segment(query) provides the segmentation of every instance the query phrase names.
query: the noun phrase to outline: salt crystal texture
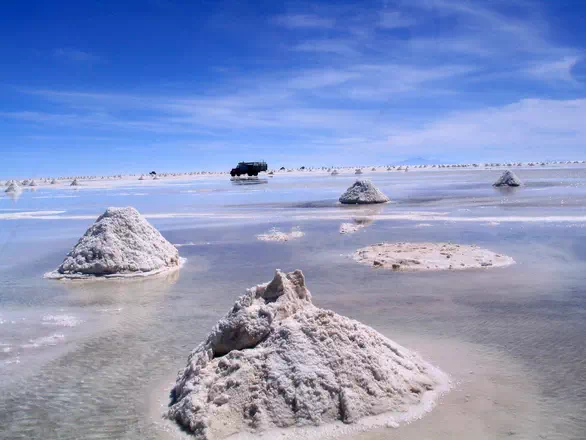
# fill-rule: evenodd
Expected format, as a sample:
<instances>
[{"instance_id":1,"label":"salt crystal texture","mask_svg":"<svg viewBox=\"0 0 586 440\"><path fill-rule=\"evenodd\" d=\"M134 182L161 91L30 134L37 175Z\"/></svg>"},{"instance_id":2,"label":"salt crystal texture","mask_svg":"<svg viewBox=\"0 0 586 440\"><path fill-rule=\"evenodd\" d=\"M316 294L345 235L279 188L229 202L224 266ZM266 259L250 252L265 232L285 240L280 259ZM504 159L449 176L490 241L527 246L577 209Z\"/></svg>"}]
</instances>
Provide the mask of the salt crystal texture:
<instances>
[{"instance_id":1,"label":"salt crystal texture","mask_svg":"<svg viewBox=\"0 0 586 440\"><path fill-rule=\"evenodd\" d=\"M501 177L492 185L497 187L502 186L511 186L516 187L521 185L522 183L520 179L512 172L512 171L508 170L501 175Z\"/></svg>"},{"instance_id":2,"label":"salt crystal texture","mask_svg":"<svg viewBox=\"0 0 586 440\"><path fill-rule=\"evenodd\" d=\"M411 352L361 323L313 305L302 271L287 273L277 270L273 281L249 289L236 301L229 313L218 322L206 339L190 354L186 368L180 372L171 394L172 400L166 416L202 440L222 439L237 433L252 432L257 433L290 427L331 427L335 433L343 426L351 426L365 431L365 421L375 416L388 415L379 426L394 426L397 420L405 421L420 417L425 410L418 412L413 410L437 399L439 394L449 388L449 381L446 375Z\"/></svg>"},{"instance_id":3,"label":"salt crystal texture","mask_svg":"<svg viewBox=\"0 0 586 440\"><path fill-rule=\"evenodd\" d=\"M142 276L149 275L172 269L178 268L181 261L177 249L170 243L135 209L131 207L124 208L108 208L84 234L56 271L44 275L50 278L82 278L90 276Z\"/></svg>"},{"instance_id":4,"label":"salt crystal texture","mask_svg":"<svg viewBox=\"0 0 586 440\"><path fill-rule=\"evenodd\" d=\"M389 198L370 182L366 180L357 180L345 193L340 196L339 201L344 204L367 204L384 203L389 201Z\"/></svg>"}]
</instances>

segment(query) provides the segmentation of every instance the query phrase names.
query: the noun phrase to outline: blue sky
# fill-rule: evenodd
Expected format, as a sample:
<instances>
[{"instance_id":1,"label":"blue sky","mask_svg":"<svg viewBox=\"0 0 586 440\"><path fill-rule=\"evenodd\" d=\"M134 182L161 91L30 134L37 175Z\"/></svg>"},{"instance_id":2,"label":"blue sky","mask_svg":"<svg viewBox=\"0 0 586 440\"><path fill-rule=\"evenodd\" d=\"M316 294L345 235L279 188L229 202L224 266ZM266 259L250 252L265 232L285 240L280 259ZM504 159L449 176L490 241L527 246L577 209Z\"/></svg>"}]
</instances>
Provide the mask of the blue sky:
<instances>
[{"instance_id":1,"label":"blue sky","mask_svg":"<svg viewBox=\"0 0 586 440\"><path fill-rule=\"evenodd\" d=\"M273 166L387 164L417 155L446 162L565 159L586 159L586 1L527 1L404 0L368 2L187 1L161 0L125 1L20 1L1 2L0 10L0 134L1 176L96 174L166 170L227 169L240 160L266 159Z\"/></svg>"}]
</instances>

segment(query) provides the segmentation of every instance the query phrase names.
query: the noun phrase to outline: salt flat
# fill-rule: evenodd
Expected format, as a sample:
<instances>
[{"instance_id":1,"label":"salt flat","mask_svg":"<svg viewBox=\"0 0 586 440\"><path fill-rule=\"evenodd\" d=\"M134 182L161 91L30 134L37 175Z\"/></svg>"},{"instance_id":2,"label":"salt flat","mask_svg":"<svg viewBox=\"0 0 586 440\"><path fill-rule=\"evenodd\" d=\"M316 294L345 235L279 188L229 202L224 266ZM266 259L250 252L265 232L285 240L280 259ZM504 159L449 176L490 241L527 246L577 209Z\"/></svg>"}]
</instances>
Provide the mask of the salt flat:
<instances>
[{"instance_id":1,"label":"salt flat","mask_svg":"<svg viewBox=\"0 0 586 440\"><path fill-rule=\"evenodd\" d=\"M315 305L357 320L410 349L451 376L455 386L428 415L408 425L337 437L359 439L418 439L431 436L438 439L552 438L581 439L586 428L582 413L586 390L583 379L586 295L586 168L579 165L514 169L524 186L506 191L491 187L503 169L448 169L401 172L365 171L360 178L372 180L393 202L377 207L339 205L338 198L356 179L350 169L332 177L327 171L276 173L274 177L235 183L224 175L185 176L149 181L127 178L109 182L79 180L80 187L45 184L35 175L36 189L24 189L17 200L0 194L0 438L79 438L82 426L84 438L164 439L182 437L173 425L162 418L177 371L185 366L186 355L208 334L245 288L271 278L276 267L289 272L300 267L310 281ZM135 206L188 261L180 271L140 280L83 281L73 284L42 279L43 273L53 270L96 218L109 206ZM418 273L384 271L356 263L351 257L358 249L382 242L470 243L513 258L517 264L497 269ZM263 242L256 237L275 227L286 232L298 226L305 235L282 243ZM340 234L340 225L357 220L367 225L351 234Z\"/></svg>"}]
</instances>

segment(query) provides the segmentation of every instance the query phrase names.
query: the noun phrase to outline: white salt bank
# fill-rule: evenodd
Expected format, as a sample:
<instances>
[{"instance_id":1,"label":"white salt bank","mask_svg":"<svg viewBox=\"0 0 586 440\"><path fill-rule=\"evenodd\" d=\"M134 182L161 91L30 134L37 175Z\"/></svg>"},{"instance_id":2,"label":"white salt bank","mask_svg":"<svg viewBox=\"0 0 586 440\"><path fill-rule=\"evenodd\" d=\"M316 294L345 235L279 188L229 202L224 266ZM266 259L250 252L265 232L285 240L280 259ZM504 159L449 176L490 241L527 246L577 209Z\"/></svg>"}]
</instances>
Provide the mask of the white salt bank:
<instances>
[{"instance_id":1,"label":"white salt bank","mask_svg":"<svg viewBox=\"0 0 586 440\"><path fill-rule=\"evenodd\" d=\"M521 180L511 171L507 169L501 176L492 186L499 187L504 186L517 187L522 184Z\"/></svg>"},{"instance_id":2,"label":"white salt bank","mask_svg":"<svg viewBox=\"0 0 586 440\"><path fill-rule=\"evenodd\" d=\"M303 237L306 234L300 230L299 227L293 227L290 232L282 232L277 228L273 228L266 233L257 235L257 239L263 241L284 242L296 239Z\"/></svg>"},{"instance_id":3,"label":"white salt bank","mask_svg":"<svg viewBox=\"0 0 586 440\"><path fill-rule=\"evenodd\" d=\"M516 262L511 258L473 245L465 245L446 243L380 243L357 250L354 256L355 261L377 267L403 271L425 271L448 270L459 270L476 268L499 267L508 266Z\"/></svg>"},{"instance_id":4,"label":"white salt bank","mask_svg":"<svg viewBox=\"0 0 586 440\"><path fill-rule=\"evenodd\" d=\"M347 189L345 193L340 196L339 201L343 204L368 204L385 203L389 201L390 199L369 181L365 180L357 180L352 186Z\"/></svg>"},{"instance_id":5,"label":"white salt bank","mask_svg":"<svg viewBox=\"0 0 586 440\"><path fill-rule=\"evenodd\" d=\"M55 272L46 273L44 277L53 278L127 277L151 275L178 268L181 262L177 249L170 243L135 209L131 207L124 208L108 208L85 233Z\"/></svg>"},{"instance_id":6,"label":"white salt bank","mask_svg":"<svg viewBox=\"0 0 586 440\"><path fill-rule=\"evenodd\" d=\"M222 439L240 433L264 433L270 438L281 438L288 427L294 427L294 438L331 438L344 432L363 431L378 426L398 426L398 422L415 420L430 410L438 396L449 389L449 379L445 374L413 353L359 322L313 305L301 271L285 273L278 270L273 280L250 289L236 301L230 312L219 321L205 340L190 354L186 368L180 372L171 394L172 400L166 416L200 440Z\"/></svg>"}]
</instances>

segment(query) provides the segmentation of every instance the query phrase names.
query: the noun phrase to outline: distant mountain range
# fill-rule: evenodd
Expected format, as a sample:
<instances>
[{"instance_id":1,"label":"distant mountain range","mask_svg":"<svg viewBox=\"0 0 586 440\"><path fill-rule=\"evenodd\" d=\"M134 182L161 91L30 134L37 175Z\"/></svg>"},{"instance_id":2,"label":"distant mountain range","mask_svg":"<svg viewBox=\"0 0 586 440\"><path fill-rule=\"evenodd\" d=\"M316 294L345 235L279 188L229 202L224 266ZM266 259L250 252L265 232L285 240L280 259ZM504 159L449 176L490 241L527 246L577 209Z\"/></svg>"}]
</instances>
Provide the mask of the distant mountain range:
<instances>
[{"instance_id":1,"label":"distant mountain range","mask_svg":"<svg viewBox=\"0 0 586 440\"><path fill-rule=\"evenodd\" d=\"M412 157L414 158L409 158L403 161L395 163L395 165L425 165L442 164L443 162L436 160L432 160L426 159L422 157Z\"/></svg>"}]
</instances>

